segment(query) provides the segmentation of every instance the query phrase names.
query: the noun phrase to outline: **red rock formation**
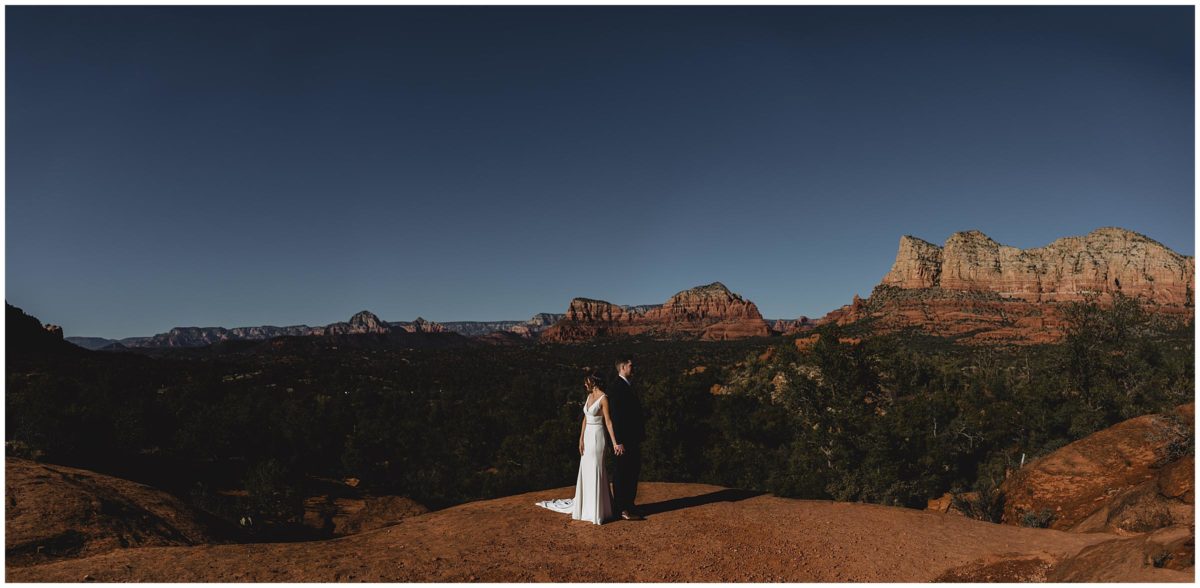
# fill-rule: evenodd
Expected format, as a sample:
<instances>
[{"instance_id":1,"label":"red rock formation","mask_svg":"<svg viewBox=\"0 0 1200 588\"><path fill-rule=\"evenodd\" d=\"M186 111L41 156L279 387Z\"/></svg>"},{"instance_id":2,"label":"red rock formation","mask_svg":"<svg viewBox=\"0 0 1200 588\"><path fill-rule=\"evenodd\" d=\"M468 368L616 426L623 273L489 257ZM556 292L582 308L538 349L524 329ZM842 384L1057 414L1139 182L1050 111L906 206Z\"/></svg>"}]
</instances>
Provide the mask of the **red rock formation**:
<instances>
[{"instance_id":1,"label":"red rock formation","mask_svg":"<svg viewBox=\"0 0 1200 588\"><path fill-rule=\"evenodd\" d=\"M141 484L84 470L8 456L5 460L5 481L7 505L5 527L6 566L30 564L98 554L129 547L191 545L214 542L216 534L207 517L169 494Z\"/></svg>"},{"instance_id":2,"label":"red rock formation","mask_svg":"<svg viewBox=\"0 0 1200 588\"><path fill-rule=\"evenodd\" d=\"M813 334L806 337L802 337L795 339L794 344L798 350L810 350L820 339L821 335L819 334ZM845 337L838 337L838 343L843 344L853 345L861 342L861 338Z\"/></svg>"},{"instance_id":3,"label":"red rock formation","mask_svg":"<svg viewBox=\"0 0 1200 588\"><path fill-rule=\"evenodd\" d=\"M1194 320L1194 257L1180 255L1142 234L1115 227L1102 227L1084 236L1061 238L1044 247L1023 250L1001 245L977 230L954 233L942 248L908 235L901 237L895 264L868 298L832 311L817 322L846 325L871 318L871 330L879 334L914 327L932 334L956 338L968 344L1054 342L1064 335L1059 303L1081 301L1092 297L1102 304L1111 302L1115 292L1140 299L1149 311Z\"/></svg>"},{"instance_id":4,"label":"red rock formation","mask_svg":"<svg viewBox=\"0 0 1200 588\"><path fill-rule=\"evenodd\" d=\"M338 335L371 333L386 334L391 330L390 326L371 312L364 310L353 315L348 323L342 322L334 323L324 327L323 335Z\"/></svg>"},{"instance_id":5,"label":"red rock formation","mask_svg":"<svg viewBox=\"0 0 1200 588\"><path fill-rule=\"evenodd\" d=\"M942 264L942 248L921 239L907 235L901 237L896 259L890 271L884 278L882 283L905 288L928 288L938 285Z\"/></svg>"},{"instance_id":6,"label":"red rock formation","mask_svg":"<svg viewBox=\"0 0 1200 588\"><path fill-rule=\"evenodd\" d=\"M769 321L771 331L775 333L784 334L792 334L812 329L816 326L816 322L806 316L802 316L795 319L777 319L773 321Z\"/></svg>"},{"instance_id":7,"label":"red rock formation","mask_svg":"<svg viewBox=\"0 0 1200 588\"><path fill-rule=\"evenodd\" d=\"M947 290L992 291L1006 298L1035 302L1083 300L1086 295L1097 293L1102 301L1118 290L1128 296L1141 296L1149 303L1163 305L1191 305L1194 292L1194 257L1181 255L1144 235L1117 227L1101 227L1084 236L1061 238L1044 247L1023 250L998 243L976 230L954 233L941 248L910 236L902 236L895 264L880 283L907 289L940 287Z\"/></svg>"},{"instance_id":8,"label":"red rock formation","mask_svg":"<svg viewBox=\"0 0 1200 588\"><path fill-rule=\"evenodd\" d=\"M1181 449L1194 433L1194 405L1184 405L1165 415L1146 415L1127 420L1072 443L1029 464L1003 482L1001 489L1006 497L1002 522L1020 525L1027 516L1048 515L1050 528L1080 532L1142 533L1173 525L1191 525L1194 521L1193 455Z\"/></svg>"},{"instance_id":9,"label":"red rock formation","mask_svg":"<svg viewBox=\"0 0 1200 588\"><path fill-rule=\"evenodd\" d=\"M680 291L663 304L637 307L620 306L604 301L582 298L572 300L564 317L542 333L539 339L552 342L582 341L597 337L645 335L657 338L683 338L707 340L721 340L770 335L768 325L753 303L730 291L720 282Z\"/></svg>"},{"instance_id":10,"label":"red rock formation","mask_svg":"<svg viewBox=\"0 0 1200 588\"><path fill-rule=\"evenodd\" d=\"M404 322L398 322L388 323L393 327L409 332L415 333L419 332L428 333L436 333L447 332L448 330L445 326L436 322L426 320L421 317L418 317L410 323Z\"/></svg>"}]
</instances>

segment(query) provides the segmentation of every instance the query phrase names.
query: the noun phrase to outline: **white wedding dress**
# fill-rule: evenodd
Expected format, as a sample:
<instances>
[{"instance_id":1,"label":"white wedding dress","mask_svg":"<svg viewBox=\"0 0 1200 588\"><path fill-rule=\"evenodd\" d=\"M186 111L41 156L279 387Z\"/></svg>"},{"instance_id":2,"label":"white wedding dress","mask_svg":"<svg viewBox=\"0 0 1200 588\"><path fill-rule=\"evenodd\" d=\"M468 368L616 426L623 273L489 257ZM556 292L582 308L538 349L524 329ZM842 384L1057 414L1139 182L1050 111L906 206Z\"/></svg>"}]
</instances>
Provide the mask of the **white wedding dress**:
<instances>
[{"instance_id":1,"label":"white wedding dress","mask_svg":"<svg viewBox=\"0 0 1200 588\"><path fill-rule=\"evenodd\" d=\"M581 457L574 497L570 499L558 499L536 502L537 505L553 511L571 515L572 519L589 521L596 524L602 524L607 520L612 518L613 512L611 491L604 467L604 453L606 445L604 419L601 412L602 395L589 406L585 406L586 426L583 433L584 451Z\"/></svg>"}]
</instances>

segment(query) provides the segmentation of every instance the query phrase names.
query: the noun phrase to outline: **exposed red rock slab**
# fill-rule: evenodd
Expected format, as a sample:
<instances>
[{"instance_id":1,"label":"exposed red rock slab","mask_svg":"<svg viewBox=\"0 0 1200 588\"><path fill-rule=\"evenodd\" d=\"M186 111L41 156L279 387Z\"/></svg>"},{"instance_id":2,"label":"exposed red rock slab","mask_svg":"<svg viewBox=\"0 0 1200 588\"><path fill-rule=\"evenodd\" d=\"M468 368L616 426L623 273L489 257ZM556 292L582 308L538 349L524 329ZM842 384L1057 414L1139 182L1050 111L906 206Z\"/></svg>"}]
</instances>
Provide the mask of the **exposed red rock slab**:
<instances>
[{"instance_id":1,"label":"exposed red rock slab","mask_svg":"<svg viewBox=\"0 0 1200 588\"><path fill-rule=\"evenodd\" d=\"M1191 500L1194 460L1188 455L1171 457L1171 445L1182 443L1194 429L1194 405L1184 405L1167 415L1146 415L1127 420L1072 443L1028 464L1006 480L1000 488L1005 494L1004 523L1019 524L1026 513L1053 512L1052 529L1140 533L1175 524L1193 524Z\"/></svg>"},{"instance_id":2,"label":"exposed red rock slab","mask_svg":"<svg viewBox=\"0 0 1200 588\"><path fill-rule=\"evenodd\" d=\"M8 457L5 461L5 545L8 564L35 563L65 557L87 556L132 546L194 545L213 541L202 515L167 493L141 484L85 470Z\"/></svg>"},{"instance_id":3,"label":"exposed red rock slab","mask_svg":"<svg viewBox=\"0 0 1200 588\"><path fill-rule=\"evenodd\" d=\"M619 521L597 526L534 506L535 501L571 495L568 487L472 503L409 518L394 526L332 540L304 543L135 548L78 560L6 570L9 581L79 581L87 577L99 581L269 581L587 582L862 581L926 581L1000 553L1060 565L1086 548L1117 538L1107 534L1083 534L991 524L951 515L875 505L787 499L694 484L643 483L639 488L639 502L649 515L644 522ZM1191 580L1191 574L1151 568L1120 569L1118 579Z\"/></svg>"}]
</instances>

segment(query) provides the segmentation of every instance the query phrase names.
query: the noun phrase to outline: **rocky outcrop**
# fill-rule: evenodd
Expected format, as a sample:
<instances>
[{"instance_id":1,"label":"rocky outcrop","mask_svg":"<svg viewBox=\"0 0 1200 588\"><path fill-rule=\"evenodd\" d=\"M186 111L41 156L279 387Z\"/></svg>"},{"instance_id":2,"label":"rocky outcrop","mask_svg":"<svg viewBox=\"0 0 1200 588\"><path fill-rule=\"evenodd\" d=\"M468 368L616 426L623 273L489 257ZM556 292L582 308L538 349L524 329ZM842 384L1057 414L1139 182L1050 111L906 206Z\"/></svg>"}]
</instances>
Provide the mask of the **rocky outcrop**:
<instances>
[{"instance_id":1,"label":"rocky outcrop","mask_svg":"<svg viewBox=\"0 0 1200 588\"><path fill-rule=\"evenodd\" d=\"M895 262L881 284L907 289L939 287L948 290L995 292L1005 298L1037 302L1082 301L1087 295L1098 294L1102 300L1116 291L1159 305L1192 305L1194 292L1194 257L1181 255L1142 234L1117 227L1102 227L1086 235L1061 238L1046 246L1024 250L999 244L978 230L956 232L940 247L908 235L902 237Z\"/></svg>"},{"instance_id":2,"label":"rocky outcrop","mask_svg":"<svg viewBox=\"0 0 1200 588\"><path fill-rule=\"evenodd\" d=\"M471 337L477 337L486 336L493 333L510 333L523 338L532 339L559 320L563 318L564 314L554 313L539 313L524 321L459 321L442 323L447 330ZM505 336L495 338L507 340Z\"/></svg>"},{"instance_id":3,"label":"rocky outcrop","mask_svg":"<svg viewBox=\"0 0 1200 588\"><path fill-rule=\"evenodd\" d=\"M43 353L84 353L80 348L64 340L61 328L55 325L44 325L36 318L26 314L22 309L6 303L6 317L5 321L7 354L14 356Z\"/></svg>"},{"instance_id":4,"label":"rocky outcrop","mask_svg":"<svg viewBox=\"0 0 1200 588\"><path fill-rule=\"evenodd\" d=\"M541 339L545 341L560 342L584 341L599 337L644 335L652 338L718 340L770 335L770 328L753 303L730 291L720 282L710 284L678 292L662 305L622 306L599 300L580 297L572 300L564 317L543 333Z\"/></svg>"},{"instance_id":5,"label":"rocky outcrop","mask_svg":"<svg viewBox=\"0 0 1200 588\"><path fill-rule=\"evenodd\" d=\"M1115 227L1102 227L1084 236L1061 238L1044 247L1023 250L999 244L978 230L954 233L942 247L908 235L901 237L894 265L868 298L836 309L817 322L846 325L869 319L872 332L883 333L912 328L969 344L1054 342L1063 338L1061 303L1095 300L1102 304L1111 302L1116 293L1139 299L1147 310L1184 321L1194 320L1194 257L1180 255L1142 234Z\"/></svg>"},{"instance_id":6,"label":"rocky outcrop","mask_svg":"<svg viewBox=\"0 0 1200 588\"><path fill-rule=\"evenodd\" d=\"M41 463L8 456L5 461L6 510L5 522L6 564L10 566L35 564L64 558L85 557L126 547L195 545L217 542L210 526L216 522L167 493L139 484L85 470Z\"/></svg>"},{"instance_id":7,"label":"rocky outcrop","mask_svg":"<svg viewBox=\"0 0 1200 588\"><path fill-rule=\"evenodd\" d=\"M387 323L393 328L397 328L408 332L435 333L448 332L448 329L443 325L433 321L429 321L421 317L417 317L413 322L395 322Z\"/></svg>"},{"instance_id":8,"label":"rocky outcrop","mask_svg":"<svg viewBox=\"0 0 1200 588\"><path fill-rule=\"evenodd\" d=\"M391 331L391 327L371 312L364 310L352 316L349 322L338 322L326 326L320 334L331 335L366 334L385 334Z\"/></svg>"},{"instance_id":9,"label":"rocky outcrop","mask_svg":"<svg viewBox=\"0 0 1200 588\"><path fill-rule=\"evenodd\" d=\"M938 285L942 266L942 248L916 237L905 235L900 238L899 249L892 267L881 283L904 288L930 288Z\"/></svg>"},{"instance_id":10,"label":"rocky outcrop","mask_svg":"<svg viewBox=\"0 0 1200 588\"><path fill-rule=\"evenodd\" d=\"M768 320L769 327L772 332L778 334L792 334L813 329L816 325L815 321L806 316L802 316L795 319L782 319Z\"/></svg>"},{"instance_id":11,"label":"rocky outcrop","mask_svg":"<svg viewBox=\"0 0 1200 588\"><path fill-rule=\"evenodd\" d=\"M1072 443L1023 467L1003 482L1001 489L1005 497L1002 521L1009 524L1047 526L1051 528L1079 532L1104 532L1120 534L1143 533L1174 525L1193 525L1194 494L1193 482L1194 462L1194 405L1184 405L1166 414L1146 415L1127 420Z\"/></svg>"},{"instance_id":12,"label":"rocky outcrop","mask_svg":"<svg viewBox=\"0 0 1200 588\"><path fill-rule=\"evenodd\" d=\"M794 344L798 350L811 350L821 338L821 334L817 333L803 337L799 337L794 340ZM861 342L861 338L845 337L837 337L838 344L853 345Z\"/></svg>"}]
</instances>

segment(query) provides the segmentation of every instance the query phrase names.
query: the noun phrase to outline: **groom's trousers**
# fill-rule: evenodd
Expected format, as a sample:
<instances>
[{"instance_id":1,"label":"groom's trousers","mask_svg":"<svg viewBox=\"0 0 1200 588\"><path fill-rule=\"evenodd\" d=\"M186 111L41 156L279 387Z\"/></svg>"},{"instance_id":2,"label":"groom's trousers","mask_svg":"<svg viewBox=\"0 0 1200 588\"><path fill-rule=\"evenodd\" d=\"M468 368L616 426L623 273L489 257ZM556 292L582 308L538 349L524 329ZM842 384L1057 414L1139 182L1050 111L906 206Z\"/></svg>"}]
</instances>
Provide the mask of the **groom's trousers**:
<instances>
[{"instance_id":1,"label":"groom's trousers","mask_svg":"<svg viewBox=\"0 0 1200 588\"><path fill-rule=\"evenodd\" d=\"M624 455L614 456L613 495L615 512L619 513L633 509L637 491L637 487L641 465L640 444L624 444Z\"/></svg>"}]
</instances>

